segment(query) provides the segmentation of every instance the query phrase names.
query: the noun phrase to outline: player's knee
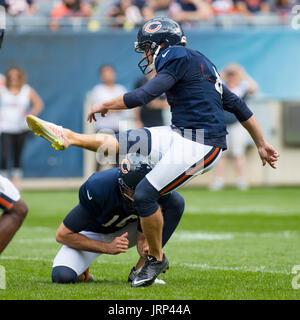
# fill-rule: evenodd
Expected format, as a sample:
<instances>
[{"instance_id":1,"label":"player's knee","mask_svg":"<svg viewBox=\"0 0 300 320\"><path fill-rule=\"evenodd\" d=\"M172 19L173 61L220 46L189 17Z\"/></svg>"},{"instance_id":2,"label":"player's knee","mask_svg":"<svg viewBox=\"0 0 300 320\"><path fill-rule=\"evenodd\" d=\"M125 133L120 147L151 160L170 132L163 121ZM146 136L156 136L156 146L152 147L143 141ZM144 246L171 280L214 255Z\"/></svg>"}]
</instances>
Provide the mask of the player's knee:
<instances>
[{"instance_id":1,"label":"player's knee","mask_svg":"<svg viewBox=\"0 0 300 320\"><path fill-rule=\"evenodd\" d=\"M70 283L75 283L79 280L78 279L76 272L70 268L65 266L57 266L52 269L52 282L55 283L67 284Z\"/></svg>"},{"instance_id":2,"label":"player's knee","mask_svg":"<svg viewBox=\"0 0 300 320\"><path fill-rule=\"evenodd\" d=\"M157 211L158 207L158 203L157 200L159 199L160 195L158 191L152 186L146 178L144 178L137 186L135 190L134 199L135 205L138 212L141 217L145 217L149 216L153 214Z\"/></svg>"}]
</instances>

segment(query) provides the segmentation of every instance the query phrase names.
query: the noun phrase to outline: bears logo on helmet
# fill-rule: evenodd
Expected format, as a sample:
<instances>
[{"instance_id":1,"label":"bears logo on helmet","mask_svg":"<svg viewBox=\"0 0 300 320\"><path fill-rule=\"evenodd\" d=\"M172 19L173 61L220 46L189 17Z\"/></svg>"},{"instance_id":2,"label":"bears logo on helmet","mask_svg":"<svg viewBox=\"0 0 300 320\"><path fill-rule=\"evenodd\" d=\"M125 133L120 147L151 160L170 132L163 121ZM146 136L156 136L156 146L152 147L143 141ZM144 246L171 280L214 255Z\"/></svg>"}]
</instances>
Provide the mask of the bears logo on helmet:
<instances>
[{"instance_id":1,"label":"bears logo on helmet","mask_svg":"<svg viewBox=\"0 0 300 320\"><path fill-rule=\"evenodd\" d=\"M149 33L153 33L156 32L161 29L162 25L160 21L154 21L152 22L151 22L146 25L145 26L145 31Z\"/></svg>"},{"instance_id":2,"label":"bears logo on helmet","mask_svg":"<svg viewBox=\"0 0 300 320\"><path fill-rule=\"evenodd\" d=\"M130 163L128 159L123 159L120 166L121 171L125 174L127 174L129 172L130 168Z\"/></svg>"}]
</instances>

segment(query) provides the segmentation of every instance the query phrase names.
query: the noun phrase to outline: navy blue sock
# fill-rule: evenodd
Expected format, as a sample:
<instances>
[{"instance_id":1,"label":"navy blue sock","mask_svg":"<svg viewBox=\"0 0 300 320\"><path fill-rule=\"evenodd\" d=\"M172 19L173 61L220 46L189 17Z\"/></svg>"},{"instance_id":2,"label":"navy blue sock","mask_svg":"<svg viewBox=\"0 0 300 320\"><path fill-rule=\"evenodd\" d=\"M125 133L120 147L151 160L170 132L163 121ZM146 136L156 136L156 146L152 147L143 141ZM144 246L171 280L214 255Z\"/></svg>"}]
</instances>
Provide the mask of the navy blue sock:
<instances>
[{"instance_id":1,"label":"navy blue sock","mask_svg":"<svg viewBox=\"0 0 300 320\"><path fill-rule=\"evenodd\" d=\"M161 204L164 221L164 223L162 235L162 244L163 248L164 246L170 238L174 232L179 223L181 218L184 211L185 203L184 199L178 192L174 191L170 194L170 195L167 202L162 204Z\"/></svg>"},{"instance_id":2,"label":"navy blue sock","mask_svg":"<svg viewBox=\"0 0 300 320\"><path fill-rule=\"evenodd\" d=\"M140 181L135 190L134 196L134 200L136 208L138 212L141 217L146 217L150 216L155 213L158 209L159 205L158 204L158 200L160 196L159 192L153 187L147 179L146 177Z\"/></svg>"}]
</instances>

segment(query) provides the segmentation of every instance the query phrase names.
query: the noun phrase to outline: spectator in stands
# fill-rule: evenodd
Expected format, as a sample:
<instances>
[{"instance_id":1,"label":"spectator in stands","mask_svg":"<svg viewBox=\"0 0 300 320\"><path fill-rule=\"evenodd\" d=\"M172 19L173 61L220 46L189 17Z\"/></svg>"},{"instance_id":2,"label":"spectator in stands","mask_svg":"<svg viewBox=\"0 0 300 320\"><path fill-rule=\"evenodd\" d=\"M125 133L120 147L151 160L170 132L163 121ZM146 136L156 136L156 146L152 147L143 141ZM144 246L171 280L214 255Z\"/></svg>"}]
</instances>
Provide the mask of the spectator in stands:
<instances>
[{"instance_id":1,"label":"spectator in stands","mask_svg":"<svg viewBox=\"0 0 300 320\"><path fill-rule=\"evenodd\" d=\"M287 18L291 13L292 8L293 4L291 0L275 0L275 12L280 16L283 18Z\"/></svg>"},{"instance_id":2,"label":"spectator in stands","mask_svg":"<svg viewBox=\"0 0 300 320\"><path fill-rule=\"evenodd\" d=\"M233 0L213 0L211 4L214 15L231 15L237 13L237 9L235 7Z\"/></svg>"},{"instance_id":3,"label":"spectator in stands","mask_svg":"<svg viewBox=\"0 0 300 320\"><path fill-rule=\"evenodd\" d=\"M152 8L149 3L149 1L145 0L132 0L133 5L137 6L139 9L142 15L145 20L148 20L154 17L154 12Z\"/></svg>"},{"instance_id":4,"label":"spectator in stands","mask_svg":"<svg viewBox=\"0 0 300 320\"><path fill-rule=\"evenodd\" d=\"M91 14L91 8L88 2L83 1L79 0L63 0L63 1L59 3L55 6L54 7L51 13L51 17L53 18L74 17L89 17Z\"/></svg>"},{"instance_id":5,"label":"spectator in stands","mask_svg":"<svg viewBox=\"0 0 300 320\"><path fill-rule=\"evenodd\" d=\"M126 92L126 88L121 85L116 83L116 74L115 70L113 66L109 64L105 64L100 67L99 72L99 78L101 83L96 85L92 90L91 95L91 102L92 104L111 99L118 97ZM102 131L108 129L113 132L118 133L119 131L119 127L123 112L121 111L113 111L115 112L110 112L104 117L98 116L95 125L96 132ZM98 171L101 166L97 166Z\"/></svg>"},{"instance_id":6,"label":"spectator in stands","mask_svg":"<svg viewBox=\"0 0 300 320\"><path fill-rule=\"evenodd\" d=\"M268 0L235 0L235 4L238 12L241 14L248 16L251 16L258 13L268 13L270 10L269 3L268 5Z\"/></svg>"},{"instance_id":7,"label":"spectator in stands","mask_svg":"<svg viewBox=\"0 0 300 320\"><path fill-rule=\"evenodd\" d=\"M5 8L7 13L12 16L17 16L23 14L27 15L31 15L35 13L36 11L33 0L0 0L0 6L4 7Z\"/></svg>"},{"instance_id":8,"label":"spectator in stands","mask_svg":"<svg viewBox=\"0 0 300 320\"><path fill-rule=\"evenodd\" d=\"M210 187L213 190L218 190L223 188L224 184L224 175L228 152L232 156L237 177L236 186L242 190L247 190L247 183L245 177L245 150L248 142L248 136L246 131L238 121L236 117L231 113L224 111L225 120L227 125L227 129L228 133L227 140L228 151L224 153L216 166L216 179ZM249 95L254 94L258 88L256 83L245 71L239 64L229 64L221 73L222 79L229 89L240 97L244 99Z\"/></svg>"},{"instance_id":9,"label":"spectator in stands","mask_svg":"<svg viewBox=\"0 0 300 320\"><path fill-rule=\"evenodd\" d=\"M108 15L116 19L112 26L129 28L143 23L144 19L148 20L153 17L153 11L144 0L120 0L111 10Z\"/></svg>"},{"instance_id":10,"label":"spectator in stands","mask_svg":"<svg viewBox=\"0 0 300 320\"><path fill-rule=\"evenodd\" d=\"M154 11L163 10L167 11L169 8L169 7L173 1L174 0L149 0L147 1L149 5L153 10Z\"/></svg>"},{"instance_id":11,"label":"spectator in stands","mask_svg":"<svg viewBox=\"0 0 300 320\"><path fill-rule=\"evenodd\" d=\"M84 17L86 18L91 16L92 12L90 4L88 2L79 0L64 0L55 5L51 12L50 16L51 16L52 20L50 23L50 29L53 30L57 30L59 27L59 19L63 18L74 17Z\"/></svg>"},{"instance_id":12,"label":"spectator in stands","mask_svg":"<svg viewBox=\"0 0 300 320\"><path fill-rule=\"evenodd\" d=\"M134 114L134 121L137 128L149 127L162 126L164 125L163 114L163 110L169 108L165 94L160 97L155 99L148 104L143 106L140 108L136 108L133 110ZM149 80L155 76L155 72L153 71L146 76L140 79L136 83L135 88L138 88L142 86Z\"/></svg>"},{"instance_id":13,"label":"spectator in stands","mask_svg":"<svg viewBox=\"0 0 300 320\"><path fill-rule=\"evenodd\" d=\"M179 22L190 22L202 20L207 20L212 18L212 10L210 5L204 0L176 0L170 5L169 12L169 16L175 20Z\"/></svg>"},{"instance_id":14,"label":"spectator in stands","mask_svg":"<svg viewBox=\"0 0 300 320\"><path fill-rule=\"evenodd\" d=\"M34 89L29 86L26 82L26 76L24 71L18 67L11 67L6 73L6 85L0 88L0 121L1 143L1 174L8 177L8 167L10 160L12 160L13 168L11 172L11 177L14 184L19 187L20 178L22 177L21 160L22 153L28 128L25 119L28 114L38 115L43 110L43 103L41 99ZM28 111L31 104L32 108Z\"/></svg>"}]
</instances>

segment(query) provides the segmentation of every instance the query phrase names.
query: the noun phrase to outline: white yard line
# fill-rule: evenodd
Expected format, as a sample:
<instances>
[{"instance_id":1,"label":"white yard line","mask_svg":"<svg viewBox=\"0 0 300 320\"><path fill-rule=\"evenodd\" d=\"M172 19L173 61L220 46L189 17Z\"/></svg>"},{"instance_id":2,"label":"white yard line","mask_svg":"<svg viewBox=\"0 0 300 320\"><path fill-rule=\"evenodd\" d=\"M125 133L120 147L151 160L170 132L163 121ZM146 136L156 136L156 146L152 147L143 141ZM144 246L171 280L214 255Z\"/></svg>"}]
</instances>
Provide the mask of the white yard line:
<instances>
[{"instance_id":1,"label":"white yard line","mask_svg":"<svg viewBox=\"0 0 300 320\"><path fill-rule=\"evenodd\" d=\"M255 238L259 237L266 238L285 238L300 237L300 232L296 231L288 230L283 231L275 232L266 233L268 232L261 233L249 232L222 232L218 233L199 231L195 232L189 231L178 231L174 233L171 240L175 242L190 241L208 241L231 240L237 238ZM13 241L16 243L28 244L43 243L47 244L50 243L56 244L56 241L54 237L40 238L21 238L20 236Z\"/></svg>"},{"instance_id":2,"label":"white yard line","mask_svg":"<svg viewBox=\"0 0 300 320\"><path fill-rule=\"evenodd\" d=\"M28 244L33 243L56 243L56 241L54 237L52 238L36 239L15 239L14 242L19 243L30 243Z\"/></svg>"},{"instance_id":3,"label":"white yard line","mask_svg":"<svg viewBox=\"0 0 300 320\"><path fill-rule=\"evenodd\" d=\"M174 266L177 267L188 267L194 269L208 270L227 271L242 272L261 273L282 274L286 275L290 275L292 273L287 271L281 270L277 270L269 269L264 266L253 267L243 266L214 266L206 264L182 263L170 263L170 267ZM40 258L36 257L30 257L8 256L0 256L0 263L2 259L3 260L29 261L53 262L53 259ZM122 262L107 262L100 259L96 262L103 264L118 265L127 265L130 263Z\"/></svg>"},{"instance_id":4,"label":"white yard line","mask_svg":"<svg viewBox=\"0 0 300 320\"><path fill-rule=\"evenodd\" d=\"M31 261L36 261L49 262L54 260L52 259L43 258L35 257L27 257L11 256L0 256L0 261L3 260L8 260Z\"/></svg>"},{"instance_id":5,"label":"white yard line","mask_svg":"<svg viewBox=\"0 0 300 320\"><path fill-rule=\"evenodd\" d=\"M231 240L238 237L244 237L248 238L248 237L281 238L290 238L294 236L300 236L300 232L294 231L287 230L283 231L266 233L242 232L225 232L219 233L201 232L179 231L175 233L172 237L172 241L186 241L207 240Z\"/></svg>"},{"instance_id":6,"label":"white yard line","mask_svg":"<svg viewBox=\"0 0 300 320\"><path fill-rule=\"evenodd\" d=\"M239 266L234 267L224 266L212 266L205 264L194 264L185 263L181 264L178 264L182 266L188 267L205 270L211 270L230 271L247 272L251 272L255 273L257 272L266 273L283 274L287 275L291 274L291 272L276 270L268 269L264 266L255 267Z\"/></svg>"}]
</instances>

